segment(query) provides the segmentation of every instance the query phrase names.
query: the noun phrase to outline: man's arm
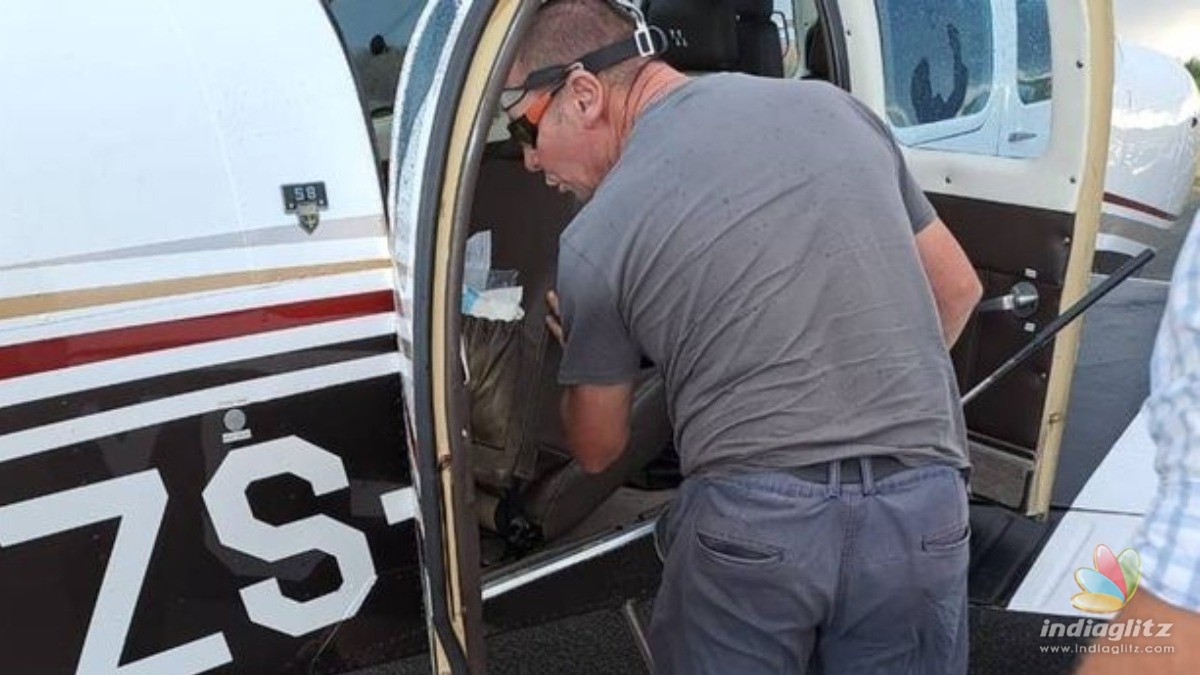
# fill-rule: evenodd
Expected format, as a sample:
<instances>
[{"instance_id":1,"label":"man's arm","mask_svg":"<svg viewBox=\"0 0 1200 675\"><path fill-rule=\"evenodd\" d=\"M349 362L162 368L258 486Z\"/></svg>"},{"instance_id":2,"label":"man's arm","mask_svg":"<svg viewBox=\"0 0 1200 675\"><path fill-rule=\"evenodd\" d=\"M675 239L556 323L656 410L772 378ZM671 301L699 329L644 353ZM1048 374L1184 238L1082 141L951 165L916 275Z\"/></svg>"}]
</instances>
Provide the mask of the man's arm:
<instances>
[{"instance_id":1,"label":"man's arm","mask_svg":"<svg viewBox=\"0 0 1200 675\"><path fill-rule=\"evenodd\" d=\"M944 339L948 349L958 340L982 294L982 286L967 256L941 219L935 219L916 234L917 249L934 297L942 327Z\"/></svg>"},{"instance_id":2,"label":"man's arm","mask_svg":"<svg viewBox=\"0 0 1200 675\"><path fill-rule=\"evenodd\" d=\"M565 388L561 403L561 412L569 450L586 473L593 474L602 472L621 456L628 440L630 413L633 396L633 382L611 385L576 385Z\"/></svg>"},{"instance_id":3,"label":"man's arm","mask_svg":"<svg viewBox=\"0 0 1200 675\"><path fill-rule=\"evenodd\" d=\"M623 453L629 434L629 424L633 395L633 381L610 385L574 385L565 387L560 404L560 412L569 450L585 472L591 474L601 473ZM545 321L548 330L560 345L565 347L565 336L561 321L559 298L552 289L545 295L548 311Z\"/></svg>"}]
</instances>

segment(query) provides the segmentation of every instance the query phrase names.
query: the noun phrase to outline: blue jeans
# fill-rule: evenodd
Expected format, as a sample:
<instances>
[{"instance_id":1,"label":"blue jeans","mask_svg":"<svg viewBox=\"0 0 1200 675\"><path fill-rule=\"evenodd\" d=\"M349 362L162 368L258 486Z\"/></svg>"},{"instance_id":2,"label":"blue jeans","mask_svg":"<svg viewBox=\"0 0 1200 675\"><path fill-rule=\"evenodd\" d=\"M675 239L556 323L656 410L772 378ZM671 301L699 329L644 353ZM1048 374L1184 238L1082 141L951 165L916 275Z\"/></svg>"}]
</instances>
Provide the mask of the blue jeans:
<instances>
[{"instance_id":1,"label":"blue jeans","mask_svg":"<svg viewBox=\"0 0 1200 675\"><path fill-rule=\"evenodd\" d=\"M967 673L967 579L969 540L968 502L963 474L950 466L933 466L904 470L877 481L864 461L861 482L849 483L832 476L825 482L812 482L784 470L686 479L664 529L665 569L651 624L649 640L658 675L854 674L897 673L960 675Z\"/></svg>"}]
</instances>

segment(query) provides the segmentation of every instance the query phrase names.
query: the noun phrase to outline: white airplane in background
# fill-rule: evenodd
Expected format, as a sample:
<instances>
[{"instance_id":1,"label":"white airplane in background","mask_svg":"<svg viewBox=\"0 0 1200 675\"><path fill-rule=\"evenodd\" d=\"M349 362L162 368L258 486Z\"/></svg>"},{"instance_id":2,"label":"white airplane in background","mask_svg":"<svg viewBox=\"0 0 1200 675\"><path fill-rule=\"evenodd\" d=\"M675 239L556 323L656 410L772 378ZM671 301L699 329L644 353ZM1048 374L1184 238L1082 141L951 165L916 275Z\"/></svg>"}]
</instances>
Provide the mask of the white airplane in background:
<instances>
[{"instance_id":1,"label":"white airplane in background","mask_svg":"<svg viewBox=\"0 0 1200 675\"><path fill-rule=\"evenodd\" d=\"M627 457L601 475L585 475L564 448L557 418L556 348L543 329L541 296L551 283L558 233L578 207L523 169L519 149L495 134L499 91L536 0L463 0L125 0L114 6L69 0L11 6L0 29L0 408L0 673L341 673L428 649L435 673L485 673L483 617L511 597L531 616L604 595L603 584L576 580L540 594L576 569L646 538L670 487L633 499L618 488L669 453L671 430L652 367L637 394ZM645 11L672 46L665 56L688 71L740 70L770 76L823 76L859 97L893 126L912 170L979 268L988 297L1006 296L1019 281L1035 289L1038 303L978 314L954 354L963 390L979 381L1088 290L1104 194L1117 194L1130 215L1178 212L1173 186L1192 166L1182 151L1166 164L1145 159L1186 123L1143 89L1134 75L1126 133L1113 124L1114 41L1110 6L1102 0L992 0L947 8L941 0L797 0L789 50L781 47L770 0L657 1ZM1047 513L1079 336L1074 326L967 407L977 494L1030 517ZM483 325L460 313L466 240L481 229L491 231L492 267L519 271L526 317L516 323ZM1127 183L1105 182L1111 139L1120 138ZM514 355L495 368L486 341Z\"/></svg>"},{"instance_id":2,"label":"white airplane in background","mask_svg":"<svg viewBox=\"0 0 1200 675\"><path fill-rule=\"evenodd\" d=\"M1123 224L1136 223L1162 229L1175 226L1192 193L1200 147L1200 93L1190 73L1174 58L1149 48L1126 42L1117 41L1112 122L1105 184L1104 213L1112 219L1103 225L1097 248L1133 256L1143 247L1146 234Z\"/></svg>"}]
</instances>

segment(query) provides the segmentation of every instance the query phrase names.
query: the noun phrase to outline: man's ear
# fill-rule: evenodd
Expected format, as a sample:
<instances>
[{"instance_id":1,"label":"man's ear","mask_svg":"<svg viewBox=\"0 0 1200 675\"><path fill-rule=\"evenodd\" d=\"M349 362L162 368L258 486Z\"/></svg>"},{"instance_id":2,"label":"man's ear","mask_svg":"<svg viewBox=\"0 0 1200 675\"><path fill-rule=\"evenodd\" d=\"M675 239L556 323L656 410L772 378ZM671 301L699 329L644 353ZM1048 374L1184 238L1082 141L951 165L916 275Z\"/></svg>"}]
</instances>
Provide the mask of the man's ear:
<instances>
[{"instance_id":1,"label":"man's ear","mask_svg":"<svg viewBox=\"0 0 1200 675\"><path fill-rule=\"evenodd\" d=\"M568 79L567 86L570 90L572 111L581 121L585 127L590 127L601 121L604 116L606 89L595 75L587 71L579 70L572 73Z\"/></svg>"}]
</instances>

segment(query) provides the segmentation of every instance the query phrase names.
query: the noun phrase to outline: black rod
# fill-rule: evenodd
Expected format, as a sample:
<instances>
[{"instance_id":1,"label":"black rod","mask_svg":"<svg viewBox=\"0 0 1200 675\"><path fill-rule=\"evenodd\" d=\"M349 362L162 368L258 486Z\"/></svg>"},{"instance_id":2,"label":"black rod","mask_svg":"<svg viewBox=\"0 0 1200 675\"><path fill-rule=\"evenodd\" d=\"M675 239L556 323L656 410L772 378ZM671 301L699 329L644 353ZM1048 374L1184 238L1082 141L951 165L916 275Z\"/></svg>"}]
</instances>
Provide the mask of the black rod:
<instances>
[{"instance_id":1,"label":"black rod","mask_svg":"<svg viewBox=\"0 0 1200 675\"><path fill-rule=\"evenodd\" d=\"M1009 373L1042 348L1059 332L1087 309L1151 260L1155 255L1155 250L1147 248L1138 255L1128 261L1064 312L1056 317L1049 323L1026 345L991 374L974 386L961 400L963 407L1005 375Z\"/></svg>"}]
</instances>

